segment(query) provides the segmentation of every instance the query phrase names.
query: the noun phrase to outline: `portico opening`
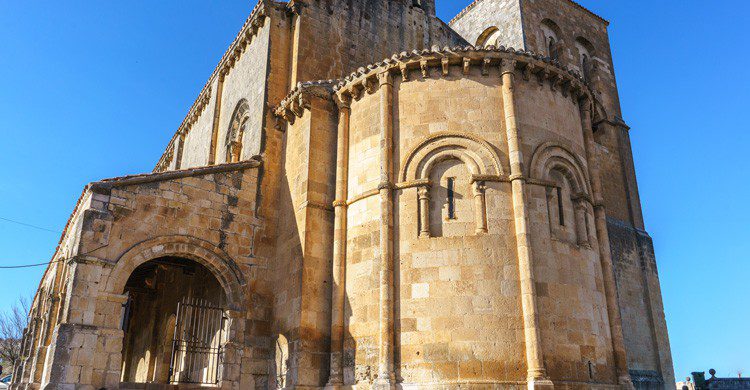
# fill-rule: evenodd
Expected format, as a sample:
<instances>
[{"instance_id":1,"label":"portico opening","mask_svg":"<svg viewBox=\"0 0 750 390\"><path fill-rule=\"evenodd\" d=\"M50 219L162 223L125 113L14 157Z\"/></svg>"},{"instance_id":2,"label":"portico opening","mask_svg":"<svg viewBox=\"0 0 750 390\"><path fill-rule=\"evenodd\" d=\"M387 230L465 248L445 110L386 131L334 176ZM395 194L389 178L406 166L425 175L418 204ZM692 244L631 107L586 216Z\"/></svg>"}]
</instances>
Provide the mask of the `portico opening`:
<instances>
[{"instance_id":1,"label":"portico opening","mask_svg":"<svg viewBox=\"0 0 750 390\"><path fill-rule=\"evenodd\" d=\"M128 299L123 311L122 327L125 333L123 345L122 374L121 381L126 383L187 384L217 385L220 381L228 323L226 312L227 300L225 292L219 282L209 269L195 261L179 257L163 257L143 263L133 271L126 284L124 292Z\"/></svg>"}]
</instances>

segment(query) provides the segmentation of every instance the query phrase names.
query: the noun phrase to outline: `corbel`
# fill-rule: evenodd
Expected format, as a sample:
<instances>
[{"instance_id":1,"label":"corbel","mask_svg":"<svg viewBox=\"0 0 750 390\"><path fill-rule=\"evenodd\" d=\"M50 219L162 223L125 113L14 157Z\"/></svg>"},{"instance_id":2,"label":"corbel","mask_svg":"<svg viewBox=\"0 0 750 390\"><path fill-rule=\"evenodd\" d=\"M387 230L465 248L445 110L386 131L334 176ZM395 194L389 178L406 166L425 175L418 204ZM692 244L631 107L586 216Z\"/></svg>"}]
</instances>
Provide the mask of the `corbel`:
<instances>
[{"instance_id":1,"label":"corbel","mask_svg":"<svg viewBox=\"0 0 750 390\"><path fill-rule=\"evenodd\" d=\"M361 84L355 84L351 86L350 90L351 95L354 100L360 100L362 96L362 92L364 89Z\"/></svg>"},{"instance_id":2,"label":"corbel","mask_svg":"<svg viewBox=\"0 0 750 390\"><path fill-rule=\"evenodd\" d=\"M491 61L491 59L487 57L486 56L483 60L482 65L482 75L485 76L489 75L489 68Z\"/></svg>"},{"instance_id":3,"label":"corbel","mask_svg":"<svg viewBox=\"0 0 750 390\"><path fill-rule=\"evenodd\" d=\"M421 61L420 59L420 67L422 74L423 78L427 78L429 77L429 73L428 62L426 59L422 59Z\"/></svg>"},{"instance_id":4,"label":"corbel","mask_svg":"<svg viewBox=\"0 0 750 390\"><path fill-rule=\"evenodd\" d=\"M531 77L533 69L534 69L534 65L530 63L527 63L522 72L522 76L525 81L529 81Z\"/></svg>"},{"instance_id":5,"label":"corbel","mask_svg":"<svg viewBox=\"0 0 750 390\"><path fill-rule=\"evenodd\" d=\"M560 88L562 93L564 97L567 97L572 85L571 80L566 78L560 84Z\"/></svg>"},{"instance_id":6,"label":"corbel","mask_svg":"<svg viewBox=\"0 0 750 390\"><path fill-rule=\"evenodd\" d=\"M559 74L555 73L550 76L550 87L552 91L557 91L559 88L560 84L562 80Z\"/></svg>"},{"instance_id":7,"label":"corbel","mask_svg":"<svg viewBox=\"0 0 750 390\"><path fill-rule=\"evenodd\" d=\"M548 69L544 68L535 74L537 75L537 80L540 86L544 84L545 80L549 79L550 72Z\"/></svg>"},{"instance_id":8,"label":"corbel","mask_svg":"<svg viewBox=\"0 0 750 390\"><path fill-rule=\"evenodd\" d=\"M449 70L450 60L448 57L444 57L441 61L442 69L442 74L445 78L446 77L449 75Z\"/></svg>"},{"instance_id":9,"label":"corbel","mask_svg":"<svg viewBox=\"0 0 750 390\"><path fill-rule=\"evenodd\" d=\"M369 77L365 79L363 83L365 91L369 94L373 94L377 89L377 83L375 79L375 77Z\"/></svg>"},{"instance_id":10,"label":"corbel","mask_svg":"<svg viewBox=\"0 0 750 390\"><path fill-rule=\"evenodd\" d=\"M403 62L399 64L399 68L401 73L402 79L403 82L409 81L409 72L408 67L406 63Z\"/></svg>"},{"instance_id":11,"label":"corbel","mask_svg":"<svg viewBox=\"0 0 750 390\"><path fill-rule=\"evenodd\" d=\"M463 73L464 75L468 75L470 71L471 59L467 57L464 57L463 60Z\"/></svg>"}]
</instances>

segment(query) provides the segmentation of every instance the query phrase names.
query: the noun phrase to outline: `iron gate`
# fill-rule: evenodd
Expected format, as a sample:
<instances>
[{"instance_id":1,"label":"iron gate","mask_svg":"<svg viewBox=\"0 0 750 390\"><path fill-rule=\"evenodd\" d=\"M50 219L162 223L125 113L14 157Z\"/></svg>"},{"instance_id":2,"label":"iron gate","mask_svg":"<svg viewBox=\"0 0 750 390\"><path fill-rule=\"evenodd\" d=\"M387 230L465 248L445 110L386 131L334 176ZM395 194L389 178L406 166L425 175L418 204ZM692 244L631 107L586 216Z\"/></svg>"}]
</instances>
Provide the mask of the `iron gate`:
<instances>
[{"instance_id":1,"label":"iron gate","mask_svg":"<svg viewBox=\"0 0 750 390\"><path fill-rule=\"evenodd\" d=\"M185 383L196 384L218 384L223 360L223 349L226 320L225 309L215 306L204 300L190 298L178 304L175 325L169 376L169 382L173 384Z\"/></svg>"}]
</instances>

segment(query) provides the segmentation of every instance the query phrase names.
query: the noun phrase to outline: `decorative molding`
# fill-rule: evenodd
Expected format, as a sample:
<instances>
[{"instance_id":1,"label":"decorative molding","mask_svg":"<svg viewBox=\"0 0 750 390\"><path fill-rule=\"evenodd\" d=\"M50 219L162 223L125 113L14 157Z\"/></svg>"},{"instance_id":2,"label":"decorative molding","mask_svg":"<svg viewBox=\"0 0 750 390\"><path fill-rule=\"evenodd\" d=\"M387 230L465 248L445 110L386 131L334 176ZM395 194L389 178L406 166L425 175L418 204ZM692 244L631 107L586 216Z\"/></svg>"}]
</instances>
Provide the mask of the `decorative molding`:
<instances>
[{"instance_id":1,"label":"decorative molding","mask_svg":"<svg viewBox=\"0 0 750 390\"><path fill-rule=\"evenodd\" d=\"M428 169L424 164L435 158L440 158L439 154L447 154L465 162L473 175L503 175L502 161L493 148L489 143L476 135L459 132L440 132L427 137L416 145L407 153L398 176L402 182L413 180L426 179L424 170Z\"/></svg>"},{"instance_id":2,"label":"decorative molding","mask_svg":"<svg viewBox=\"0 0 750 390\"><path fill-rule=\"evenodd\" d=\"M281 122L286 122L290 124L294 124L295 120L303 115L305 110L309 110L312 99L317 98L327 100L338 103L339 105L344 104L349 107L351 100L357 93L352 93L336 95L334 99L332 86L334 82L333 80L316 81L300 83L272 110L277 120L277 129L282 130Z\"/></svg>"},{"instance_id":3,"label":"decorative molding","mask_svg":"<svg viewBox=\"0 0 750 390\"><path fill-rule=\"evenodd\" d=\"M429 77L431 68L438 68L440 77L449 76L451 66L461 67L463 75L470 75L472 67L479 67L481 75L486 77L490 75L493 68L500 68L500 73L522 71L525 80L529 80L534 73L541 84L548 82L551 88L567 96L569 90L581 91L573 97L578 99L593 95L587 83L577 71L563 66L558 62L531 52L509 48L489 46L484 48L471 46L462 47L442 48L436 46L431 49L400 53L376 63L363 67L343 78L335 81L333 88L336 94L348 93L357 99L359 89L363 88L369 79L383 73L401 74L401 82L407 82L411 80L409 76L411 70L419 71L425 79Z\"/></svg>"},{"instance_id":4,"label":"decorative molding","mask_svg":"<svg viewBox=\"0 0 750 390\"><path fill-rule=\"evenodd\" d=\"M546 182L552 182L549 177L549 173L553 169L561 170L571 182L579 196L583 195L588 197L591 193L591 186L587 172L587 165L583 163L582 159L561 144L554 142L547 142L537 147L533 154L530 165L530 177L534 179Z\"/></svg>"}]
</instances>

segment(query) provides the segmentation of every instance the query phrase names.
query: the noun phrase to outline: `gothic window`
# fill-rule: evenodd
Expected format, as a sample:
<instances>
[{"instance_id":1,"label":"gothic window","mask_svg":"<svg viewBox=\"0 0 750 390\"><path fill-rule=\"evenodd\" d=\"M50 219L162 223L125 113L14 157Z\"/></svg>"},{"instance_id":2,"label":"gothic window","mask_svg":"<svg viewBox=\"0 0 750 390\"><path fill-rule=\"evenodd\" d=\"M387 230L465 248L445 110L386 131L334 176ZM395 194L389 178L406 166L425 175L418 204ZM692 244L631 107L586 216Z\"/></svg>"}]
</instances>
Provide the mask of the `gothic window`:
<instances>
[{"instance_id":1,"label":"gothic window","mask_svg":"<svg viewBox=\"0 0 750 390\"><path fill-rule=\"evenodd\" d=\"M246 100L243 99L238 103L231 120L225 141L226 151L226 162L239 162L242 158L242 142L248 126L249 124L249 106Z\"/></svg>"}]
</instances>

